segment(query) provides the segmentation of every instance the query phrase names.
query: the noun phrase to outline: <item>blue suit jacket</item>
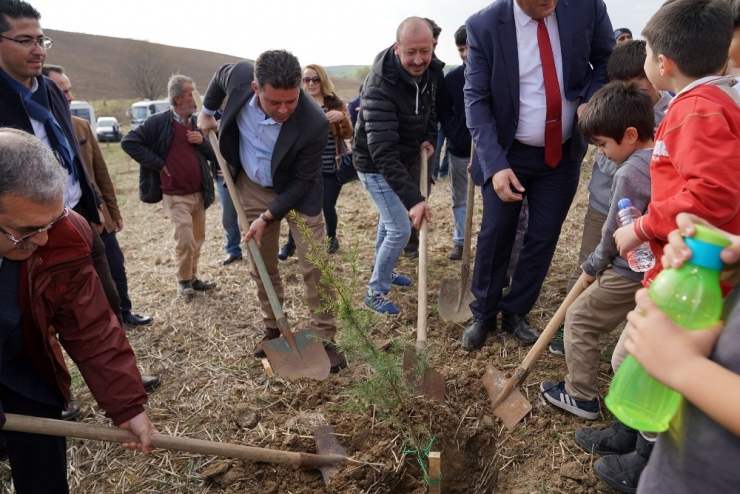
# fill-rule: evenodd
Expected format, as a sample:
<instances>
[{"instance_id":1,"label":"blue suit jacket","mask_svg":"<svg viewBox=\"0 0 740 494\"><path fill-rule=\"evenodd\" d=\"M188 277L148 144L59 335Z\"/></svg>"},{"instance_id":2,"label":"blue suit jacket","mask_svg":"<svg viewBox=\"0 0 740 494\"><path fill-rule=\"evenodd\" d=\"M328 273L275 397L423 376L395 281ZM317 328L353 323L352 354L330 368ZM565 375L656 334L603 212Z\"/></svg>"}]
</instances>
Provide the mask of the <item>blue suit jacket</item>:
<instances>
[{"instance_id":1,"label":"blue suit jacket","mask_svg":"<svg viewBox=\"0 0 740 494\"><path fill-rule=\"evenodd\" d=\"M470 172L476 184L481 186L497 172L509 167L506 155L514 140L519 119L519 78L518 55L513 0L498 0L470 17L466 23L468 42L465 94L467 124L475 143L476 158ZM605 83L607 61L615 44L612 27L603 0L559 0L555 10L558 25L562 56L565 97L571 101L586 102ZM574 124L570 158L577 159L585 153L586 145L579 135Z\"/></svg>"}]
</instances>

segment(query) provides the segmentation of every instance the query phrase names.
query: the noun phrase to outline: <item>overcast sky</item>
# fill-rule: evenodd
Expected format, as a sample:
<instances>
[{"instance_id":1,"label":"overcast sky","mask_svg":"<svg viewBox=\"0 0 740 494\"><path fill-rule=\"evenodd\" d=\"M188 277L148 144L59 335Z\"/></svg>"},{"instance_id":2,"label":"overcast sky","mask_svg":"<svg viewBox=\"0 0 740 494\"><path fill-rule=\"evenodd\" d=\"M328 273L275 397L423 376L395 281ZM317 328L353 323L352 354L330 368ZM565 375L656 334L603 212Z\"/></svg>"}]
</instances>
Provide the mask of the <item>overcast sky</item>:
<instances>
[{"instance_id":1,"label":"overcast sky","mask_svg":"<svg viewBox=\"0 0 740 494\"><path fill-rule=\"evenodd\" d=\"M314 63L326 66L371 64L376 54L393 43L397 26L406 17L416 15L434 19L443 29L436 52L440 59L454 65L460 64L454 44L454 32L472 14L491 2L467 0L331 0L308 1L284 0L260 1L208 0L204 1L126 0L112 2L97 0L29 0L40 11L42 28L136 39L176 46L200 49L254 59L262 51L279 48L293 51L303 65ZM665 0L605 0L613 28L629 27L637 38L647 20ZM63 50L64 46L54 45L53 50Z\"/></svg>"}]
</instances>

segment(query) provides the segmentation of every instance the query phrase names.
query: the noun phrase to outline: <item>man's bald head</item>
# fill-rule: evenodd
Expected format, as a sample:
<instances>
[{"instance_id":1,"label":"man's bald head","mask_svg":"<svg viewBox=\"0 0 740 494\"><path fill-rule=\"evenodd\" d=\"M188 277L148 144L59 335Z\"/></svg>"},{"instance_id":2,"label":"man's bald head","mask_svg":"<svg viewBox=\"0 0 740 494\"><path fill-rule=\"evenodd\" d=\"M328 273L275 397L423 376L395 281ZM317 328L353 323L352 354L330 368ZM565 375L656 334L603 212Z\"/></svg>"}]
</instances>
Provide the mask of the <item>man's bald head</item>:
<instances>
[{"instance_id":1,"label":"man's bald head","mask_svg":"<svg viewBox=\"0 0 740 494\"><path fill-rule=\"evenodd\" d=\"M394 45L394 52L399 58L404 69L414 78L422 76L427 69L431 61L434 48L434 40L431 26L423 18L417 17L409 17L400 24L397 30L397 39Z\"/></svg>"},{"instance_id":2,"label":"man's bald head","mask_svg":"<svg viewBox=\"0 0 740 494\"><path fill-rule=\"evenodd\" d=\"M396 36L396 44L402 44L402 40L404 36L416 35L417 33L422 32L420 33L428 32L433 41L433 33L432 28L426 20L420 17L413 16L406 19L398 26Z\"/></svg>"}]
</instances>

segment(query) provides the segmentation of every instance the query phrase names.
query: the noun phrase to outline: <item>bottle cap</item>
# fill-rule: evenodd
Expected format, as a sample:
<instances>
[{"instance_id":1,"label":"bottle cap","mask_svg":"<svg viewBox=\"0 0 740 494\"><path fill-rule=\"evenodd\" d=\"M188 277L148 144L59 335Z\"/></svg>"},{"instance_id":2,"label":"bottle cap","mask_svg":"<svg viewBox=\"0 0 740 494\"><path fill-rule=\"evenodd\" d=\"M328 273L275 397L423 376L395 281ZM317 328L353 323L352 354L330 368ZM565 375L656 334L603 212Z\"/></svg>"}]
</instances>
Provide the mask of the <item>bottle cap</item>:
<instances>
[{"instance_id":1,"label":"bottle cap","mask_svg":"<svg viewBox=\"0 0 740 494\"><path fill-rule=\"evenodd\" d=\"M692 256L689 262L696 265L711 269L720 270L724 268L724 264L720 258L720 254L723 249L730 245L730 240L722 234L714 230L702 225L695 225L696 231L695 236L685 238L685 242L692 252Z\"/></svg>"},{"instance_id":2,"label":"bottle cap","mask_svg":"<svg viewBox=\"0 0 740 494\"><path fill-rule=\"evenodd\" d=\"M623 198L618 201L618 207L620 210L632 207L631 199L627 198Z\"/></svg>"}]
</instances>

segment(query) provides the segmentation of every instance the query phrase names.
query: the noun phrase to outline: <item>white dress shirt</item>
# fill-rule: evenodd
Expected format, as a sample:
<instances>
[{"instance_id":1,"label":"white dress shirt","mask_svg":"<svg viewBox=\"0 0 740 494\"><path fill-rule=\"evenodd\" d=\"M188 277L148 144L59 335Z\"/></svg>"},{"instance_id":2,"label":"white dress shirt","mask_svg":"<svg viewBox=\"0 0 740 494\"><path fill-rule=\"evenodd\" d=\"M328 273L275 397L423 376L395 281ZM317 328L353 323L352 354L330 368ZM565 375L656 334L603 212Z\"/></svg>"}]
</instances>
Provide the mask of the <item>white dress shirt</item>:
<instances>
[{"instance_id":1,"label":"white dress shirt","mask_svg":"<svg viewBox=\"0 0 740 494\"><path fill-rule=\"evenodd\" d=\"M516 31L519 68L519 121L515 138L526 145L544 147L546 112L546 97L539 46L537 36L537 21L522 11L515 0L513 3ZM577 108L577 102L568 101L565 97L561 47L556 15L555 13L544 18L548 32L553 53L562 101L562 142L570 138Z\"/></svg>"}]
</instances>

